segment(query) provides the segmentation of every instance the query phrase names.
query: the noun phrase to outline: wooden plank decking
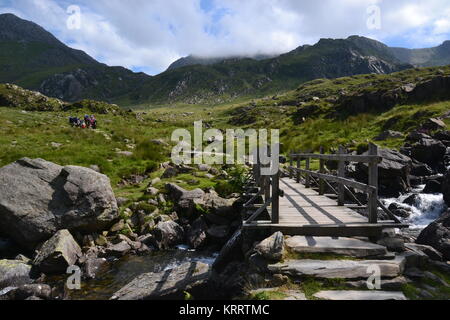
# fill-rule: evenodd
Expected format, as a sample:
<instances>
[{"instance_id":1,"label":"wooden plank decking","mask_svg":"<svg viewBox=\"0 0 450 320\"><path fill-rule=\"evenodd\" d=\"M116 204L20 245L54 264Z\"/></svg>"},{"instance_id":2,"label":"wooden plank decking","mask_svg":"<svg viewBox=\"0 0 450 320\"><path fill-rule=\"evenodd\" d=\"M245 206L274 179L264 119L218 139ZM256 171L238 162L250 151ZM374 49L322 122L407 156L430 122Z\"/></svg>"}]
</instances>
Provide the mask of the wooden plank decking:
<instances>
[{"instance_id":1,"label":"wooden plank decking","mask_svg":"<svg viewBox=\"0 0 450 320\"><path fill-rule=\"evenodd\" d=\"M346 206L339 206L336 201L322 195L310 188L304 186L289 178L282 178L280 181L280 187L284 192L284 197L279 198L279 224L273 224L269 221L257 221L245 224L243 228L250 229L255 229L264 228L269 229L274 232L281 231L285 234L290 235L295 235L336 236L378 236L384 228L400 228L406 226L393 222L380 222L376 224L371 224L367 218Z\"/></svg>"}]
</instances>

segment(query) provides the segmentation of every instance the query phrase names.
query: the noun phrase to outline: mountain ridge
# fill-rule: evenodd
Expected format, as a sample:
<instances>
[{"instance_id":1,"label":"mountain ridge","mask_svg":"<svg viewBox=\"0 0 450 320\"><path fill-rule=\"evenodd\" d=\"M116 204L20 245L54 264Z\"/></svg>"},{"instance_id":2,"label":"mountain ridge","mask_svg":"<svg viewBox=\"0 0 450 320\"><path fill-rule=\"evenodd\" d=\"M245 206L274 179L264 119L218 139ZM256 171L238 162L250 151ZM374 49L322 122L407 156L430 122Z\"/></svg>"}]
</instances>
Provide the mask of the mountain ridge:
<instances>
[{"instance_id":1,"label":"mountain ridge","mask_svg":"<svg viewBox=\"0 0 450 320\"><path fill-rule=\"evenodd\" d=\"M335 78L369 73L386 74L414 67L418 64L450 64L450 40L438 47L425 49L416 49L392 48L378 41L359 36L352 36L345 39L330 39L324 38L314 45L302 45L287 53L272 57L262 55L250 57L206 58L191 56L177 60L164 72L155 76L133 72L123 67L111 67L97 61L82 51L69 48L50 33L35 23L21 19L12 14L1 14L0 19L0 82L14 83L28 89L37 90L48 96L71 102L84 99L93 99L125 105L164 104L181 102L190 104L221 103L244 97L258 97L293 89L305 82L320 78Z\"/></svg>"}]
</instances>

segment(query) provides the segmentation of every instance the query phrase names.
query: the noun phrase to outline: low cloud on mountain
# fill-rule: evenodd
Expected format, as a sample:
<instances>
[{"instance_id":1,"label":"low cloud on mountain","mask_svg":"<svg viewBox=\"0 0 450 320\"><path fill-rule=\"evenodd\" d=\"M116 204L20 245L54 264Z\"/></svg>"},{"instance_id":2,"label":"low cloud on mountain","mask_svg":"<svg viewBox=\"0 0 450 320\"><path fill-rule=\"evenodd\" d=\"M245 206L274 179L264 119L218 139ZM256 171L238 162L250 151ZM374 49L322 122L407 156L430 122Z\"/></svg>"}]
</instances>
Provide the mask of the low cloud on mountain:
<instances>
[{"instance_id":1,"label":"low cloud on mountain","mask_svg":"<svg viewBox=\"0 0 450 320\"><path fill-rule=\"evenodd\" d=\"M0 0L0 13L9 12L42 25L71 47L83 50L97 59L110 65L119 65L153 74L163 71L176 59L191 54L210 56L266 54L287 52L302 44L312 44L321 38L342 38L354 34L368 36L382 41L391 46L426 47L437 45L450 37L450 3L446 0L343 0L339 1L331 0L244 0L132 0L128 1L116 0L13 0ZM81 30L69 30L66 24L68 17L67 8L71 5L78 5L81 9ZM380 6L381 29L368 29L367 23L374 5Z\"/></svg>"}]
</instances>

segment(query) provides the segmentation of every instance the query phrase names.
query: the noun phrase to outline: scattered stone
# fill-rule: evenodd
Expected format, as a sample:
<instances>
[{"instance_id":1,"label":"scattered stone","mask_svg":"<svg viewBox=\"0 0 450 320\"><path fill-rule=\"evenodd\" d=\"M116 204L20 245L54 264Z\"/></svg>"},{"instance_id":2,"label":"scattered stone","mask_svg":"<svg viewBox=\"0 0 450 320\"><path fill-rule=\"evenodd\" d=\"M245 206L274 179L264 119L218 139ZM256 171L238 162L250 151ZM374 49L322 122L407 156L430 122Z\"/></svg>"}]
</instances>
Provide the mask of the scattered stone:
<instances>
[{"instance_id":1,"label":"scattered stone","mask_svg":"<svg viewBox=\"0 0 450 320\"><path fill-rule=\"evenodd\" d=\"M125 241L123 241L116 244L111 244L106 248L105 252L105 256L108 257L113 257L120 258L124 256L132 250L131 246Z\"/></svg>"},{"instance_id":2,"label":"scattered stone","mask_svg":"<svg viewBox=\"0 0 450 320\"><path fill-rule=\"evenodd\" d=\"M131 157L133 156L133 152L129 151L117 151L116 154L119 155L127 157Z\"/></svg>"},{"instance_id":3,"label":"scattered stone","mask_svg":"<svg viewBox=\"0 0 450 320\"><path fill-rule=\"evenodd\" d=\"M289 290L283 293L288 297L286 297L282 300L289 301L294 301L298 300L305 301L307 300L306 296L304 293L292 290Z\"/></svg>"},{"instance_id":4,"label":"scattered stone","mask_svg":"<svg viewBox=\"0 0 450 320\"><path fill-rule=\"evenodd\" d=\"M428 256L430 260L437 261L443 261L443 257L442 254L432 247L427 245L423 245L412 243L406 243L405 246L406 249L416 252L422 252Z\"/></svg>"},{"instance_id":5,"label":"scattered stone","mask_svg":"<svg viewBox=\"0 0 450 320\"><path fill-rule=\"evenodd\" d=\"M167 179L172 178L178 175L178 170L176 168L170 167L168 168L167 168L161 177L161 179Z\"/></svg>"},{"instance_id":6,"label":"scattered stone","mask_svg":"<svg viewBox=\"0 0 450 320\"><path fill-rule=\"evenodd\" d=\"M31 266L20 261L10 260L0 260L0 290L1 290L7 287L19 286L24 284L28 284L32 282L30 275L31 270Z\"/></svg>"},{"instance_id":7,"label":"scattered stone","mask_svg":"<svg viewBox=\"0 0 450 320\"><path fill-rule=\"evenodd\" d=\"M101 170L99 166L97 165L91 165L89 168L94 171L100 173L101 173Z\"/></svg>"},{"instance_id":8,"label":"scattered stone","mask_svg":"<svg viewBox=\"0 0 450 320\"><path fill-rule=\"evenodd\" d=\"M438 194L442 192L442 185L439 181L435 180L432 180L428 181L423 191L423 193L428 194Z\"/></svg>"},{"instance_id":9,"label":"scattered stone","mask_svg":"<svg viewBox=\"0 0 450 320\"><path fill-rule=\"evenodd\" d=\"M31 261L31 259L21 254L17 255L14 259L16 261L21 261L26 264L29 264Z\"/></svg>"},{"instance_id":10,"label":"scattered stone","mask_svg":"<svg viewBox=\"0 0 450 320\"><path fill-rule=\"evenodd\" d=\"M62 145L63 147L63 144L54 142L51 142L51 147L57 149L59 149Z\"/></svg>"},{"instance_id":11,"label":"scattered stone","mask_svg":"<svg viewBox=\"0 0 450 320\"><path fill-rule=\"evenodd\" d=\"M284 244L284 235L280 232L276 232L270 237L266 239L261 242L255 247L255 251L266 259L270 261L279 261L283 258Z\"/></svg>"},{"instance_id":12,"label":"scattered stone","mask_svg":"<svg viewBox=\"0 0 450 320\"><path fill-rule=\"evenodd\" d=\"M33 261L33 265L39 268L44 274L54 274L65 273L68 267L76 264L77 260L83 255L81 249L68 230L60 230L41 247Z\"/></svg>"},{"instance_id":13,"label":"scattered stone","mask_svg":"<svg viewBox=\"0 0 450 320\"><path fill-rule=\"evenodd\" d=\"M407 198L403 201L403 203L408 205L411 206L416 206L418 202L419 196L418 194L413 194Z\"/></svg>"},{"instance_id":14,"label":"scattered stone","mask_svg":"<svg viewBox=\"0 0 450 320\"><path fill-rule=\"evenodd\" d=\"M432 223L422 231L417 240L417 244L429 245L441 253L442 253L444 260L450 260L450 211L447 211L438 219Z\"/></svg>"},{"instance_id":15,"label":"scattered stone","mask_svg":"<svg viewBox=\"0 0 450 320\"><path fill-rule=\"evenodd\" d=\"M123 219L121 220L115 224L110 228L110 232L115 233L115 232L119 232L125 229L125 222Z\"/></svg>"},{"instance_id":16,"label":"scattered stone","mask_svg":"<svg viewBox=\"0 0 450 320\"><path fill-rule=\"evenodd\" d=\"M199 164L198 167L199 171L206 172L208 172L211 168L211 166L206 164Z\"/></svg>"},{"instance_id":17,"label":"scattered stone","mask_svg":"<svg viewBox=\"0 0 450 320\"><path fill-rule=\"evenodd\" d=\"M444 176L444 178L442 184L442 191L446 205L450 207L450 171L448 171Z\"/></svg>"},{"instance_id":18,"label":"scattered stone","mask_svg":"<svg viewBox=\"0 0 450 320\"><path fill-rule=\"evenodd\" d=\"M445 123L442 120L434 118L430 118L432 119L428 119L425 123L422 124L422 128L426 130L434 131L440 129L444 129L447 127Z\"/></svg>"},{"instance_id":19,"label":"scattered stone","mask_svg":"<svg viewBox=\"0 0 450 320\"><path fill-rule=\"evenodd\" d=\"M184 239L184 231L182 227L173 221L168 221L164 222L159 222L156 227L151 231L158 245L159 249L163 250L165 249L169 249L174 246L182 243Z\"/></svg>"},{"instance_id":20,"label":"scattered stone","mask_svg":"<svg viewBox=\"0 0 450 320\"><path fill-rule=\"evenodd\" d=\"M147 187L146 194L153 196L157 195L159 192L159 190L153 187L149 187L148 189Z\"/></svg>"},{"instance_id":21,"label":"scattered stone","mask_svg":"<svg viewBox=\"0 0 450 320\"><path fill-rule=\"evenodd\" d=\"M291 237L286 240L286 246L292 251L298 253L322 253L335 254L353 257L358 257L358 258L379 256L387 254L386 247L368 242L350 238L313 237L295 236L296 237Z\"/></svg>"},{"instance_id":22,"label":"scattered stone","mask_svg":"<svg viewBox=\"0 0 450 320\"><path fill-rule=\"evenodd\" d=\"M418 142L412 146L411 157L423 163L430 165L431 167L435 167L441 160L444 156L446 152L447 148L441 141L432 139L423 139Z\"/></svg>"},{"instance_id":23,"label":"scattered stone","mask_svg":"<svg viewBox=\"0 0 450 320\"><path fill-rule=\"evenodd\" d=\"M411 282L411 281L402 276L401 276L391 279L384 279L380 281L380 284L381 290L388 291L401 291L405 285ZM347 282L346 285L347 285L351 288L360 289L370 289L368 286L367 280L359 280L361 281L357 281Z\"/></svg>"},{"instance_id":24,"label":"scattered stone","mask_svg":"<svg viewBox=\"0 0 450 320\"><path fill-rule=\"evenodd\" d=\"M361 300L359 301L372 300L378 301L383 300L407 300L407 299L402 292L393 292L372 290L372 291L337 291L322 291L315 294L314 293L314 297L325 300L333 300L337 301L350 300Z\"/></svg>"},{"instance_id":25,"label":"scattered stone","mask_svg":"<svg viewBox=\"0 0 450 320\"><path fill-rule=\"evenodd\" d=\"M26 300L31 297L37 298L40 300L48 300L52 298L52 289L49 285L43 284L26 284L7 292L7 298L11 300Z\"/></svg>"},{"instance_id":26,"label":"scattered stone","mask_svg":"<svg viewBox=\"0 0 450 320\"><path fill-rule=\"evenodd\" d=\"M161 182L161 179L160 178L156 178L154 179L150 182L149 186L154 186Z\"/></svg>"},{"instance_id":27,"label":"scattered stone","mask_svg":"<svg viewBox=\"0 0 450 320\"><path fill-rule=\"evenodd\" d=\"M147 273L139 276L114 294L111 300L144 300L161 299L163 298L167 300L172 299L184 299L184 292L188 292L194 297L199 298L203 295L208 284L210 276L210 269L209 265L199 262L190 262L181 265L171 270L166 270L159 273Z\"/></svg>"},{"instance_id":28,"label":"scattered stone","mask_svg":"<svg viewBox=\"0 0 450 320\"><path fill-rule=\"evenodd\" d=\"M104 258L88 258L84 264L84 276L88 279L95 279L97 275L108 263L106 259Z\"/></svg>"},{"instance_id":29,"label":"scattered stone","mask_svg":"<svg viewBox=\"0 0 450 320\"><path fill-rule=\"evenodd\" d=\"M335 278L346 279L365 279L369 276L368 269L371 265L376 265L381 269L381 278L394 278L401 275L404 268L405 261L404 258L399 257L392 261L376 260L363 260L359 261L347 260L288 260L281 263L269 265L268 268L272 273L277 273L285 275L290 275L295 277L308 276L312 276L318 278L326 278L331 279Z\"/></svg>"},{"instance_id":30,"label":"scattered stone","mask_svg":"<svg viewBox=\"0 0 450 320\"><path fill-rule=\"evenodd\" d=\"M203 247L206 243L207 239L207 231L208 227L206 223L202 217L201 217L197 219L196 219L188 229L186 236L187 237L187 241L190 247L196 249Z\"/></svg>"},{"instance_id":31,"label":"scattered stone","mask_svg":"<svg viewBox=\"0 0 450 320\"><path fill-rule=\"evenodd\" d=\"M396 252L400 253L405 251L404 239L400 237L385 237L380 240L376 243L378 244L385 247L386 248L390 251L392 252Z\"/></svg>"},{"instance_id":32,"label":"scattered stone","mask_svg":"<svg viewBox=\"0 0 450 320\"><path fill-rule=\"evenodd\" d=\"M375 138L375 141L384 141L390 139L397 139L404 138L404 135L400 132L389 130L382 132L379 136Z\"/></svg>"}]
</instances>

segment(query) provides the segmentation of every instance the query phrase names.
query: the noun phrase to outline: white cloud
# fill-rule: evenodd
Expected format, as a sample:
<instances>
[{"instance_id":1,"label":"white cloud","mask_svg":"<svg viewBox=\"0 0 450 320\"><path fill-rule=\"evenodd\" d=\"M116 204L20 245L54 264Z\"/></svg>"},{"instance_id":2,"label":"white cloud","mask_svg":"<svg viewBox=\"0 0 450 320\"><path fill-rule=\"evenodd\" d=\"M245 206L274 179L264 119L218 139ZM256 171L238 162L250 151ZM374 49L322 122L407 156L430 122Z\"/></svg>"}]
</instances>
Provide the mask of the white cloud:
<instances>
[{"instance_id":1,"label":"white cloud","mask_svg":"<svg viewBox=\"0 0 450 320\"><path fill-rule=\"evenodd\" d=\"M321 38L341 38L356 34L368 36L393 44L402 44L412 47L436 45L447 38L450 32L450 2L446 0L308 0L129 0L0 0L0 12L13 12L26 19L34 21L52 32L60 39L71 46L85 51L102 62L112 65L120 65L153 73L161 72L176 59L191 53L199 55L226 55L286 52L306 43L313 44ZM82 30L67 30L66 25L67 15L66 8L74 3L82 8ZM373 4L381 6L381 30L371 30L367 28L367 8ZM201 1L209 1L208 10L202 10Z\"/></svg>"}]
</instances>

